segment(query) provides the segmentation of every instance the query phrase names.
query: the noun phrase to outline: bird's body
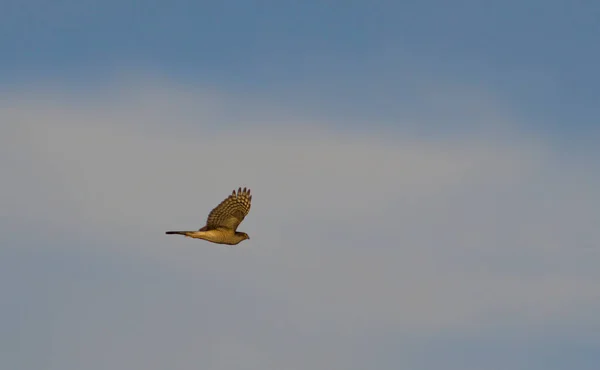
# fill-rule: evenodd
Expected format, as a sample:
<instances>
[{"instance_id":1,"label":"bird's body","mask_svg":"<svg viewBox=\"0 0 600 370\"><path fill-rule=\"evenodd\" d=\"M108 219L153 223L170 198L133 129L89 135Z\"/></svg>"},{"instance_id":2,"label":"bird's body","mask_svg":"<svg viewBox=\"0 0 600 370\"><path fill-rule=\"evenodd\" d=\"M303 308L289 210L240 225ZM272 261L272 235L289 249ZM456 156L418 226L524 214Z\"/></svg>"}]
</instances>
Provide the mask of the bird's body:
<instances>
[{"instance_id":1,"label":"bird's body","mask_svg":"<svg viewBox=\"0 0 600 370\"><path fill-rule=\"evenodd\" d=\"M187 237L206 240L214 243L221 244L235 245L239 243L243 240L248 239L247 234L243 233L236 232L232 234L230 230L226 229L212 229L214 230L202 231L169 231L165 234L176 234L183 235Z\"/></svg>"},{"instance_id":2,"label":"bird's body","mask_svg":"<svg viewBox=\"0 0 600 370\"><path fill-rule=\"evenodd\" d=\"M234 190L231 195L224 200L210 212L205 226L197 231L167 231L166 234L174 234L183 235L187 237L201 239L220 244L235 245L246 239L250 239L246 233L236 231L238 227L250 210L252 196L250 194L250 189L243 189L239 188L237 192Z\"/></svg>"}]
</instances>

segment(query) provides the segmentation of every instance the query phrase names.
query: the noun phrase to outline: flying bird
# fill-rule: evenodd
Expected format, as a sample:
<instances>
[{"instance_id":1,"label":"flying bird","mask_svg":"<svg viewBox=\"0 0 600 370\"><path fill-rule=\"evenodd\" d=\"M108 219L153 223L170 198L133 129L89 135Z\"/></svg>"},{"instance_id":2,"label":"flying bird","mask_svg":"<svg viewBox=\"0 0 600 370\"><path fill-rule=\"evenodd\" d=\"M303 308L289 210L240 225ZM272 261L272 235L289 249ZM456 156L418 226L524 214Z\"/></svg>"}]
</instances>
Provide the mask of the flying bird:
<instances>
[{"instance_id":1,"label":"flying bird","mask_svg":"<svg viewBox=\"0 0 600 370\"><path fill-rule=\"evenodd\" d=\"M250 211L252 196L249 189L239 187L237 194L235 190L224 200L209 213L206 225L197 231L167 231L166 234L177 234L192 238L202 239L219 244L235 245L246 239L250 239L248 235L244 232L238 232L236 229Z\"/></svg>"}]
</instances>

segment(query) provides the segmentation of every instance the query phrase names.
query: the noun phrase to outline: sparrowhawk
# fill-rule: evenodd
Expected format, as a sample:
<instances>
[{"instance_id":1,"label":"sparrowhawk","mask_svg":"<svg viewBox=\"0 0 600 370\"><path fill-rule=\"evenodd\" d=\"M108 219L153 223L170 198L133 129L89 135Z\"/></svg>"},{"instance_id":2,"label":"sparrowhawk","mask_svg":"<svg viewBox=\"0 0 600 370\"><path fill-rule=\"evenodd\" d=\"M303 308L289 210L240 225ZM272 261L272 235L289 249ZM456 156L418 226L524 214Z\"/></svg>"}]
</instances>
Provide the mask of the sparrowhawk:
<instances>
[{"instance_id":1,"label":"sparrowhawk","mask_svg":"<svg viewBox=\"0 0 600 370\"><path fill-rule=\"evenodd\" d=\"M252 196L249 189L239 187L237 194L235 190L224 200L209 213L206 225L197 231L167 231L166 234L176 234L183 235L187 237L202 239L215 243L222 244L235 245L246 239L250 239L247 233L235 231L250 210Z\"/></svg>"}]
</instances>

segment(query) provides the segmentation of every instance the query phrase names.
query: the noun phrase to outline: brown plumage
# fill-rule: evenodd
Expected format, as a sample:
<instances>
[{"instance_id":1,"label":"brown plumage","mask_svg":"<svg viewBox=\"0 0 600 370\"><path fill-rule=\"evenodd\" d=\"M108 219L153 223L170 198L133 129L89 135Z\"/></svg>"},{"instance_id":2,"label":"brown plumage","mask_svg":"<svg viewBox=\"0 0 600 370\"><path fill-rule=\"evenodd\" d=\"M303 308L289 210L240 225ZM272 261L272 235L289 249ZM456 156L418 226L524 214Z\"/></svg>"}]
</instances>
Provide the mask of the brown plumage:
<instances>
[{"instance_id":1,"label":"brown plumage","mask_svg":"<svg viewBox=\"0 0 600 370\"><path fill-rule=\"evenodd\" d=\"M183 235L187 237L202 239L215 243L222 244L235 245L246 239L250 239L247 233L236 231L239 225L250 211L252 195L250 195L250 189L240 187L237 192L234 190L231 195L224 200L209 213L206 225L197 231L167 231L166 234L176 234Z\"/></svg>"}]
</instances>

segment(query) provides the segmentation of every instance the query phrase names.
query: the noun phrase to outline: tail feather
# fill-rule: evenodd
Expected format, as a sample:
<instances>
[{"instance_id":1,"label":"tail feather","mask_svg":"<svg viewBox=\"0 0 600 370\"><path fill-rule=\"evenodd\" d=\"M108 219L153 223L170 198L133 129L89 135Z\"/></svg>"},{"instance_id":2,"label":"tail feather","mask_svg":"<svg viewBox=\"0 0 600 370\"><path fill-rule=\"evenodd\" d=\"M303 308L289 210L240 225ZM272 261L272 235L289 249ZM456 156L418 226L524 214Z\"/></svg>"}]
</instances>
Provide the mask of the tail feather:
<instances>
[{"instance_id":1,"label":"tail feather","mask_svg":"<svg viewBox=\"0 0 600 370\"><path fill-rule=\"evenodd\" d=\"M184 235L184 236L188 234L190 232L188 231L167 231L166 234L169 235L173 234Z\"/></svg>"}]
</instances>

